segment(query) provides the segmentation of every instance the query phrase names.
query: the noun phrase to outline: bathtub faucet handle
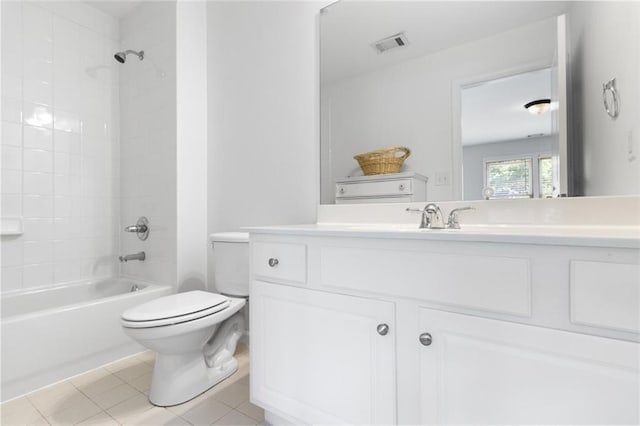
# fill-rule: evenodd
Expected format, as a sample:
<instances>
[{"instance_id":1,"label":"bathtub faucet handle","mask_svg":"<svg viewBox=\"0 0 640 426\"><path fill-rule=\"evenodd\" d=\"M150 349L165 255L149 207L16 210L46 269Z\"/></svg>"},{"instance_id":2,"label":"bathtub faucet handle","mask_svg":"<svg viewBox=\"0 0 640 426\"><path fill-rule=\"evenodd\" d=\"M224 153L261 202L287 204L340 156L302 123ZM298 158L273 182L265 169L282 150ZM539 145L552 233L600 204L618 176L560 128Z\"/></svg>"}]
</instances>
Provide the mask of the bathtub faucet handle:
<instances>
[{"instance_id":1,"label":"bathtub faucet handle","mask_svg":"<svg viewBox=\"0 0 640 426\"><path fill-rule=\"evenodd\" d=\"M148 238L149 232L149 225L148 227L149 222L146 217L142 216L137 221L136 225L128 226L125 227L124 230L126 232L136 233L139 239L144 241Z\"/></svg>"}]
</instances>

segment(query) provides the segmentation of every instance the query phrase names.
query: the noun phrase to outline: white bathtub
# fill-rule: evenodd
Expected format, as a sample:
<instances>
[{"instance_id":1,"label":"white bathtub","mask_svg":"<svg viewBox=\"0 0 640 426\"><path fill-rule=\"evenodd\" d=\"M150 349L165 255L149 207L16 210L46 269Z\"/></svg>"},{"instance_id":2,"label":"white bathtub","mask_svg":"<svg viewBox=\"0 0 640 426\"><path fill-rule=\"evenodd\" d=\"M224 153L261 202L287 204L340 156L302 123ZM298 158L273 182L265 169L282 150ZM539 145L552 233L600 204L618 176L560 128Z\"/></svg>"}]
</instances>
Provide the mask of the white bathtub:
<instances>
[{"instance_id":1,"label":"white bathtub","mask_svg":"<svg viewBox=\"0 0 640 426\"><path fill-rule=\"evenodd\" d=\"M93 282L74 283L42 289L7 293L1 296L1 396L4 401L145 349L123 334L119 320L120 314L130 307L173 292L171 286L163 286L126 279L111 279ZM138 291L130 291L137 285Z\"/></svg>"}]
</instances>

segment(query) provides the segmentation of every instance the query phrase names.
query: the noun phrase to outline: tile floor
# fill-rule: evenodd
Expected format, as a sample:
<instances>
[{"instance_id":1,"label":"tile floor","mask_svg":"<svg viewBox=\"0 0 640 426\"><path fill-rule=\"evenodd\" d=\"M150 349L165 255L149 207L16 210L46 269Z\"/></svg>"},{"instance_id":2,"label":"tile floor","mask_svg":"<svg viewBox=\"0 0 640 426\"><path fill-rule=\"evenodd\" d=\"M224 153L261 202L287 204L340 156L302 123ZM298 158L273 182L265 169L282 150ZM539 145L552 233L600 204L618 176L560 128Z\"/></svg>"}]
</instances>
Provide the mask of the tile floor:
<instances>
[{"instance_id":1,"label":"tile floor","mask_svg":"<svg viewBox=\"0 0 640 426\"><path fill-rule=\"evenodd\" d=\"M123 359L0 405L2 425L178 425L249 425L264 424L264 411L249 402L249 358L246 346L240 345L236 354L239 364L239 370L232 376L196 398L179 406L164 408L153 406L147 399L154 359L153 352L146 352Z\"/></svg>"}]
</instances>

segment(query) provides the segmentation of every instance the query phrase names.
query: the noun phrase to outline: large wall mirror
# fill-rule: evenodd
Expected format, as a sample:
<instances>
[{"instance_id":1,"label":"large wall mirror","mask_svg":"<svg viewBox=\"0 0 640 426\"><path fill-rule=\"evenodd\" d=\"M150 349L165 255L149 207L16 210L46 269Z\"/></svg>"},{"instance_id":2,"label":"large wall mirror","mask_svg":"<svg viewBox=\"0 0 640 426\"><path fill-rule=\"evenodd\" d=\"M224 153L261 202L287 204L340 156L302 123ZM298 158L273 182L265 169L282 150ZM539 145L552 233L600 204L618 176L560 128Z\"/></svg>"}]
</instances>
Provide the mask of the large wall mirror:
<instances>
[{"instance_id":1,"label":"large wall mirror","mask_svg":"<svg viewBox=\"0 0 640 426\"><path fill-rule=\"evenodd\" d=\"M640 2L580 1L496 2L340 1L325 8L320 15L321 55L321 203L336 203L336 182L363 175L352 156L385 147L403 146L412 150L400 172L414 172L427 178L426 198L432 201L640 194Z\"/></svg>"}]
</instances>

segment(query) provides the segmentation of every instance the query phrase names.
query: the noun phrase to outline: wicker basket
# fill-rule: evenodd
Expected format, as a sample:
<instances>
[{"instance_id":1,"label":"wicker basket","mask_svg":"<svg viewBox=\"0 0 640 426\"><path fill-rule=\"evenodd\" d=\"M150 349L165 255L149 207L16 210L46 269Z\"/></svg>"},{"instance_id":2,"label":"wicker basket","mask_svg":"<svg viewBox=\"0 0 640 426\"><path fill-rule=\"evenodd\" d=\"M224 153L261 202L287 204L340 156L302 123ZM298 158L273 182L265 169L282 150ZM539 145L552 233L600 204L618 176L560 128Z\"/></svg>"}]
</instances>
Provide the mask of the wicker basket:
<instances>
[{"instance_id":1,"label":"wicker basket","mask_svg":"<svg viewBox=\"0 0 640 426\"><path fill-rule=\"evenodd\" d=\"M405 159L410 156L410 150L405 147L391 147L387 148L356 155L353 158L357 160L365 176L366 175L373 175L397 173L399 172Z\"/></svg>"}]
</instances>

